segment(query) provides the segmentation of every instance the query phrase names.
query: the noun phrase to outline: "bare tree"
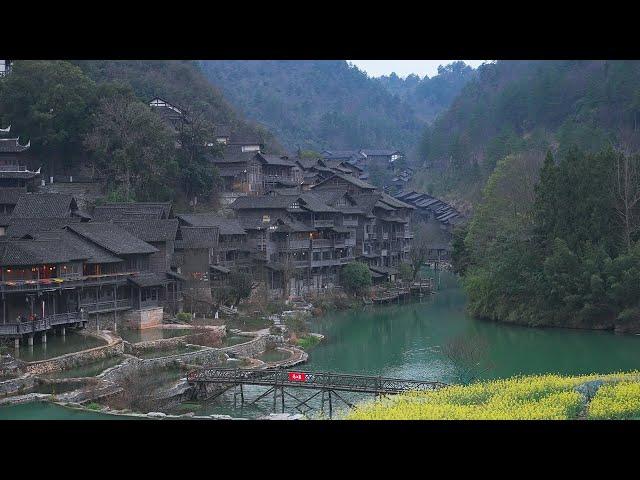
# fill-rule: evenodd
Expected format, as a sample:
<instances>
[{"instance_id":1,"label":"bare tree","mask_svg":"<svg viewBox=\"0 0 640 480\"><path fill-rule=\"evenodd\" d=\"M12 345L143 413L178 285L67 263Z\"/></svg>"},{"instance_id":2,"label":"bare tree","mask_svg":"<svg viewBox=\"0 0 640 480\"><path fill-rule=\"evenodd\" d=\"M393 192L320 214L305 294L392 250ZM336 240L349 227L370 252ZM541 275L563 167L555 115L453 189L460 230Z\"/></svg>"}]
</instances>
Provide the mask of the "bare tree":
<instances>
[{"instance_id":1,"label":"bare tree","mask_svg":"<svg viewBox=\"0 0 640 480\"><path fill-rule=\"evenodd\" d=\"M633 238L640 229L640 214L639 210L640 194L640 167L639 163L640 157L622 154L616 156L615 168L614 187L616 198L616 212L623 226L623 240L626 247L629 248Z\"/></svg>"},{"instance_id":2,"label":"bare tree","mask_svg":"<svg viewBox=\"0 0 640 480\"><path fill-rule=\"evenodd\" d=\"M434 222L428 222L420 221L414 223L413 227L414 233L414 237L411 243L411 248L408 257L412 272L412 280L415 280L421 268L429 260L429 251L432 249L443 249L451 242L447 234L440 228L438 223Z\"/></svg>"},{"instance_id":3,"label":"bare tree","mask_svg":"<svg viewBox=\"0 0 640 480\"><path fill-rule=\"evenodd\" d=\"M489 358L489 348L488 344L484 338L477 336L460 335L455 337L441 348L443 352L455 365L458 377L462 383L469 383L475 380L482 374L494 367Z\"/></svg>"}]
</instances>

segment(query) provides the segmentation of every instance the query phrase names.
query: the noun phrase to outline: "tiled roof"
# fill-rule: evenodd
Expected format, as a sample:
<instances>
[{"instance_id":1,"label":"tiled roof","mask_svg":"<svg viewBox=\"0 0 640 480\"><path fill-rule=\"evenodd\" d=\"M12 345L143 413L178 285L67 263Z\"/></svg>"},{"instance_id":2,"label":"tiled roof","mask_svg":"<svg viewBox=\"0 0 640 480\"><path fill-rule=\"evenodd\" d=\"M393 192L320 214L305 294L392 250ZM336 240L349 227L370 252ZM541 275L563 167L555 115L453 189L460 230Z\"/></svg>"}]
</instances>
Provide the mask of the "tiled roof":
<instances>
[{"instance_id":1,"label":"tiled roof","mask_svg":"<svg viewBox=\"0 0 640 480\"><path fill-rule=\"evenodd\" d=\"M56 239L57 240L11 240L0 242L0 265L7 266L20 266L50 264L56 264L82 260L87 258L85 254L75 249L69 244Z\"/></svg>"},{"instance_id":2,"label":"tiled roof","mask_svg":"<svg viewBox=\"0 0 640 480\"><path fill-rule=\"evenodd\" d=\"M218 227L188 227L182 226L180 230L181 239L176 241L176 247L181 249L200 248L215 248L218 244Z\"/></svg>"},{"instance_id":3,"label":"tiled roof","mask_svg":"<svg viewBox=\"0 0 640 480\"><path fill-rule=\"evenodd\" d=\"M380 199L382 195L380 192L375 192L371 193L364 193L352 196L356 202L357 206L359 206L365 214L370 214L376 204Z\"/></svg>"},{"instance_id":4,"label":"tiled roof","mask_svg":"<svg viewBox=\"0 0 640 480\"><path fill-rule=\"evenodd\" d=\"M25 145L20 145L17 138L0 138L0 153L16 153L21 152L27 150L30 146L30 142Z\"/></svg>"},{"instance_id":5,"label":"tiled roof","mask_svg":"<svg viewBox=\"0 0 640 480\"><path fill-rule=\"evenodd\" d=\"M79 252L81 252L88 264L117 263L122 262L122 259L110 253L105 249L85 239L69 230L63 229L41 231L33 234L36 240L57 240L62 243L69 245Z\"/></svg>"},{"instance_id":6,"label":"tiled roof","mask_svg":"<svg viewBox=\"0 0 640 480\"><path fill-rule=\"evenodd\" d=\"M199 214L180 214L176 216L189 226L198 227L218 227L220 235L243 235L247 233L237 219L228 219L215 214L207 213L201 213Z\"/></svg>"},{"instance_id":7,"label":"tiled roof","mask_svg":"<svg viewBox=\"0 0 640 480\"><path fill-rule=\"evenodd\" d=\"M265 154L261 153L257 153L256 158L264 163L268 165L282 166L291 167L295 166L295 163L286 157L281 157L283 156Z\"/></svg>"},{"instance_id":8,"label":"tiled roof","mask_svg":"<svg viewBox=\"0 0 640 480\"><path fill-rule=\"evenodd\" d=\"M278 219L276 223L277 227L276 231L289 232L312 232L316 230L315 228L308 226L303 223L290 218L285 218L281 219Z\"/></svg>"},{"instance_id":9,"label":"tiled roof","mask_svg":"<svg viewBox=\"0 0 640 480\"><path fill-rule=\"evenodd\" d=\"M127 280L134 285L141 288L166 285L169 281L166 275L157 273L145 272L146 273L141 273L131 277L128 277Z\"/></svg>"},{"instance_id":10,"label":"tiled roof","mask_svg":"<svg viewBox=\"0 0 640 480\"><path fill-rule=\"evenodd\" d=\"M318 165L319 159L303 158L295 158L294 161L298 163L303 169L307 170L317 165Z\"/></svg>"},{"instance_id":11,"label":"tiled roof","mask_svg":"<svg viewBox=\"0 0 640 480\"><path fill-rule=\"evenodd\" d=\"M165 242L175 240L178 227L178 219L157 219L141 218L133 220L114 220L115 223L123 228L136 237L146 242Z\"/></svg>"},{"instance_id":12,"label":"tiled roof","mask_svg":"<svg viewBox=\"0 0 640 480\"><path fill-rule=\"evenodd\" d=\"M382 201L389 205L393 207L400 208L415 209L415 207L414 206L396 199L385 193L382 193L382 196L381 201Z\"/></svg>"},{"instance_id":13,"label":"tiled roof","mask_svg":"<svg viewBox=\"0 0 640 480\"><path fill-rule=\"evenodd\" d=\"M39 175L37 172L29 171L0 171L0 179L22 179L26 180L31 179Z\"/></svg>"},{"instance_id":14,"label":"tiled roof","mask_svg":"<svg viewBox=\"0 0 640 480\"><path fill-rule=\"evenodd\" d=\"M76 217L60 218L19 218L11 217L6 233L8 237L16 238L20 238L26 235L32 235L38 232L54 230L59 230L70 224L79 223L80 219Z\"/></svg>"},{"instance_id":15,"label":"tiled roof","mask_svg":"<svg viewBox=\"0 0 640 480\"><path fill-rule=\"evenodd\" d=\"M7 205L15 205L17 202L21 194L26 193L25 188L19 187L14 188L10 187L8 188L0 188L0 204Z\"/></svg>"},{"instance_id":16,"label":"tiled roof","mask_svg":"<svg viewBox=\"0 0 640 480\"><path fill-rule=\"evenodd\" d=\"M365 149L361 150L361 152L368 156L390 156L396 154L401 154L401 152L397 150L393 149Z\"/></svg>"},{"instance_id":17,"label":"tiled roof","mask_svg":"<svg viewBox=\"0 0 640 480\"><path fill-rule=\"evenodd\" d=\"M128 220L136 218L148 218L165 219L169 217L171 212L171 202L133 202L131 203L112 203L96 207L93 214L94 220L98 221L115 220L117 219Z\"/></svg>"},{"instance_id":18,"label":"tiled roof","mask_svg":"<svg viewBox=\"0 0 640 480\"><path fill-rule=\"evenodd\" d=\"M222 155L216 155L206 154L205 158L212 163L217 166L219 165L236 163L237 164L244 164L250 161L255 158L257 152L244 152L231 148L226 147Z\"/></svg>"},{"instance_id":19,"label":"tiled roof","mask_svg":"<svg viewBox=\"0 0 640 480\"><path fill-rule=\"evenodd\" d=\"M376 190L375 186L354 177L350 175L346 175L341 173L335 173L335 174L312 187L312 189L315 189L332 179L332 178L337 177L358 187L364 190Z\"/></svg>"},{"instance_id":20,"label":"tiled roof","mask_svg":"<svg viewBox=\"0 0 640 480\"><path fill-rule=\"evenodd\" d=\"M67 194L55 193L24 193L19 198L13 213L13 217L28 218L65 218L71 216L72 212L77 210L77 206L73 196Z\"/></svg>"},{"instance_id":21,"label":"tiled roof","mask_svg":"<svg viewBox=\"0 0 640 480\"><path fill-rule=\"evenodd\" d=\"M230 207L237 210L248 209L279 209L295 211L289 207L295 202L299 203L300 207L307 210L315 212L336 212L335 209L325 204L320 198L311 192L301 194L289 195L276 194L263 196L253 196L239 197Z\"/></svg>"},{"instance_id":22,"label":"tiled roof","mask_svg":"<svg viewBox=\"0 0 640 480\"><path fill-rule=\"evenodd\" d=\"M69 225L67 228L113 253L117 255L142 254L150 254L158 251L156 248L141 240L130 233L122 227L112 223L98 223L90 222L88 223L78 223Z\"/></svg>"}]
</instances>

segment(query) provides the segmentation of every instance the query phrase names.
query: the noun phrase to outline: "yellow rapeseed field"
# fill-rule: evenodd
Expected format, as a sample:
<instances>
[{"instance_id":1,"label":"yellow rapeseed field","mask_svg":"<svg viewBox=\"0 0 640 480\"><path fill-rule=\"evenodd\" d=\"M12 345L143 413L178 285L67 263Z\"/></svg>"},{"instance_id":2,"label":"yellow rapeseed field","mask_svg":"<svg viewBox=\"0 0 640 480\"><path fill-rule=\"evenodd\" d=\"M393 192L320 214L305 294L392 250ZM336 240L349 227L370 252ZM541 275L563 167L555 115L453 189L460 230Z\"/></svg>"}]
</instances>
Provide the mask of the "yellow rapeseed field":
<instances>
[{"instance_id":1,"label":"yellow rapeseed field","mask_svg":"<svg viewBox=\"0 0 640 480\"><path fill-rule=\"evenodd\" d=\"M582 418L585 413L588 418L640 418L640 371L605 375L590 375L567 377L556 375L524 376L463 385L455 385L431 392L410 392L358 405L347 415L346 419L365 420L474 420L497 419L520 420L567 419ZM585 410L585 398L575 387L594 380L602 380L603 384Z\"/></svg>"}]
</instances>

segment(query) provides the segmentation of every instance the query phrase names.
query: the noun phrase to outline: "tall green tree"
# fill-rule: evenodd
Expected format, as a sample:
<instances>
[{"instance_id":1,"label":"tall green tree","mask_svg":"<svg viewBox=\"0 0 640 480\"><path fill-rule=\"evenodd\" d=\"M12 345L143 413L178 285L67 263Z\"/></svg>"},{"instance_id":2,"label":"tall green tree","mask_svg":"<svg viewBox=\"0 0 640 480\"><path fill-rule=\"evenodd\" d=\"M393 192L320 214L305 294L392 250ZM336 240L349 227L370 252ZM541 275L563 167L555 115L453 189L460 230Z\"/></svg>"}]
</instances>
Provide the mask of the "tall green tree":
<instances>
[{"instance_id":1,"label":"tall green tree","mask_svg":"<svg viewBox=\"0 0 640 480\"><path fill-rule=\"evenodd\" d=\"M162 119L146 105L130 96L119 95L102 99L96 116L94 129L85 136L85 146L95 157L99 167L111 181L112 186L120 186L124 197L129 200L155 200L168 198L175 187L170 179L175 178L178 168L175 159L175 141L172 133Z\"/></svg>"},{"instance_id":2,"label":"tall green tree","mask_svg":"<svg viewBox=\"0 0 640 480\"><path fill-rule=\"evenodd\" d=\"M82 138L92 127L92 112L96 105L97 98L96 85L76 66L64 61L17 61L10 75L0 78L0 119L3 123L12 125L12 131L19 135L23 142L30 140L33 151L41 154L44 162L52 162L58 159L70 160L82 151Z\"/></svg>"}]
</instances>

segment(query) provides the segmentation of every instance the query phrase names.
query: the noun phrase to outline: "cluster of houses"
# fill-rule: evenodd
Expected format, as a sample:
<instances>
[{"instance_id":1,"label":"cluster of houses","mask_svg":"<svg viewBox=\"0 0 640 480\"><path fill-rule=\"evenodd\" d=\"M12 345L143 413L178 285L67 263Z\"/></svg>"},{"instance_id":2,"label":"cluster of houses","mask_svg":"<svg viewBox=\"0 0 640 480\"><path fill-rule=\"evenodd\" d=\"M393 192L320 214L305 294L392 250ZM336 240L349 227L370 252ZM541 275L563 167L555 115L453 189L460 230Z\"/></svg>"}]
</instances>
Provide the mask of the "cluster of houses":
<instances>
[{"instance_id":1,"label":"cluster of houses","mask_svg":"<svg viewBox=\"0 0 640 480\"><path fill-rule=\"evenodd\" d=\"M399 191L405 189L415 172L412 168L407 166L401 161L405 159L404 153L396 149L360 149L356 150L324 150L321 157L330 161L345 161L360 168L360 178L365 181L369 179L369 168L374 165L390 171L393 175L388 184L384 184L383 188L387 193L392 189Z\"/></svg>"},{"instance_id":2,"label":"cluster of houses","mask_svg":"<svg viewBox=\"0 0 640 480\"><path fill-rule=\"evenodd\" d=\"M399 265L407 260L413 236L410 224L412 214L422 207L404 196L393 197L362 179L364 165L335 154L319 158L266 154L260 140L234 138L226 128L219 128L211 144L223 144L222 153L210 154L209 160L223 178L226 213L175 213L171 203L101 203L92 206L81 203L70 193L51 190L38 171L21 165L21 155L30 148L11 136L10 126L0 130L0 335L21 337L20 320L41 321L45 330L54 325L76 324L95 318L124 319L131 325L142 328L159 323L164 315L182 311L186 302L211 302L211 290L226 284L233 270L249 273L273 295L291 296L323 291L338 285L343 266L357 260L368 264L374 281L394 280ZM177 129L184 118L184 111L158 97L149 103ZM365 155L389 154L385 151L368 151ZM384 161L395 162L395 150Z\"/></svg>"}]
</instances>

